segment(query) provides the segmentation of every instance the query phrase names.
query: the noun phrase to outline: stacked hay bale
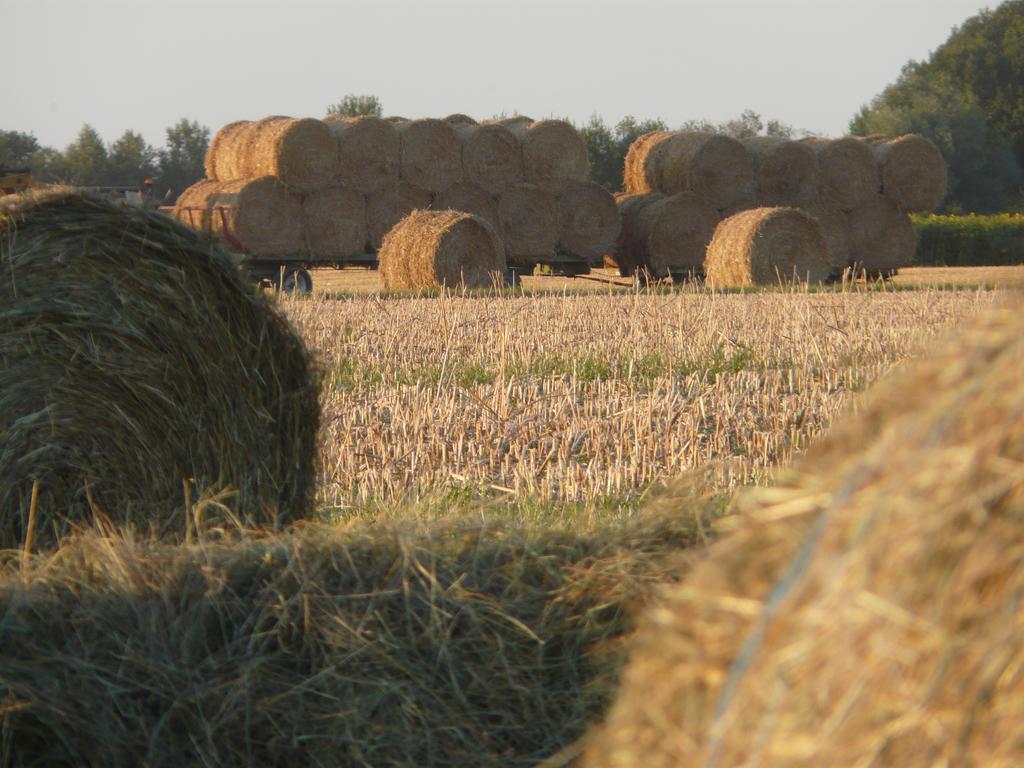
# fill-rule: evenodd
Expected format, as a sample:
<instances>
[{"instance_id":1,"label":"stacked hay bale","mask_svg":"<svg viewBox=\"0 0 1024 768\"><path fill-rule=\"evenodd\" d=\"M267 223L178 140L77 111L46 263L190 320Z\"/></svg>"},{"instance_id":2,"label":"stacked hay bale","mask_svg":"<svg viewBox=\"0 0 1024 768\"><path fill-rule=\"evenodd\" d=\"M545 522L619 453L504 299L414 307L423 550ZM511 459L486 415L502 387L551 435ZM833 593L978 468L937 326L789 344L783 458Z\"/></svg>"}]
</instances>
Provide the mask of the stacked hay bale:
<instances>
[{"instance_id":1,"label":"stacked hay bale","mask_svg":"<svg viewBox=\"0 0 1024 768\"><path fill-rule=\"evenodd\" d=\"M338 261L380 249L386 233L412 211L426 208L458 210L476 215L492 224L502 239L510 261L523 268L562 257L596 264L611 250L618 235L618 217L611 194L587 181L588 163L583 139L569 123L557 120L536 121L523 117L480 124L463 114L452 114L442 120L330 116L323 121L274 117L254 122L240 121L224 126L213 139L206 160L207 178L181 194L176 209L179 220L226 240L231 248L265 258Z\"/></svg>"},{"instance_id":2,"label":"stacked hay bale","mask_svg":"<svg viewBox=\"0 0 1024 768\"><path fill-rule=\"evenodd\" d=\"M869 273L886 274L912 262L916 239L907 213L935 208L946 194L946 168L940 153L932 143L916 135L891 140L879 137L864 140L848 137L833 140L814 138L797 141L765 136L740 141L704 133L657 131L640 136L630 148L625 161L624 176L626 192L635 195L693 193L726 217L753 207L800 207L816 218L824 231L832 278L852 265ZM659 275L657 266L623 256L628 270L640 267ZM638 204L635 200L619 211L626 227L636 218L629 211ZM624 233L619 245L644 239L646 233Z\"/></svg>"},{"instance_id":3,"label":"stacked hay bale","mask_svg":"<svg viewBox=\"0 0 1024 768\"><path fill-rule=\"evenodd\" d=\"M728 534L651 613L624 675L622 691L605 727L591 743L587 768L663 767L683 765L846 766L1020 765L1024 755L1020 724L1024 718L1024 608L1024 366L1024 322L1017 306L995 310L956 341L877 389L862 412L842 423L778 486L746 496Z\"/></svg>"},{"instance_id":4,"label":"stacked hay bale","mask_svg":"<svg viewBox=\"0 0 1024 768\"><path fill-rule=\"evenodd\" d=\"M617 199L621 221L621 235L614 248L614 262L624 276L646 273L649 278L703 273L707 249L720 219L718 211L693 192L682 192L674 195L656 193L633 195L620 195Z\"/></svg>"},{"instance_id":5,"label":"stacked hay bale","mask_svg":"<svg viewBox=\"0 0 1024 768\"><path fill-rule=\"evenodd\" d=\"M210 525L239 520L244 526L275 527L309 513L319 416L318 393L307 352L287 322L245 282L227 255L201 237L161 215L124 208L67 191L6 198L0 206L0 494L0 548L18 547L28 538L38 545L50 545L76 527L99 518L160 535L184 537L199 521L191 504L200 504ZM216 187L240 182L208 182Z\"/></svg>"}]
</instances>

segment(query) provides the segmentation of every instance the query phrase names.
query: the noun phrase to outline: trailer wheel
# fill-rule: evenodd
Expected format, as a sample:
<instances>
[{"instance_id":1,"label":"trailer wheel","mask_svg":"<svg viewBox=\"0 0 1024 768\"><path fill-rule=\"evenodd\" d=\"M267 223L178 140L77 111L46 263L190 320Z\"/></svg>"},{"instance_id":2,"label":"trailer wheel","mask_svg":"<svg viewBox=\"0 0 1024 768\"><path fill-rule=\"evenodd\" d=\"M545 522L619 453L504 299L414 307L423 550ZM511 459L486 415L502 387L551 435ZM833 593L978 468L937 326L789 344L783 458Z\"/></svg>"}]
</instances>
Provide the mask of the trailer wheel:
<instances>
[{"instance_id":1,"label":"trailer wheel","mask_svg":"<svg viewBox=\"0 0 1024 768\"><path fill-rule=\"evenodd\" d=\"M275 288L279 291L286 293L308 294L311 293L313 284L311 274L304 268L292 268L284 270L276 282Z\"/></svg>"}]
</instances>

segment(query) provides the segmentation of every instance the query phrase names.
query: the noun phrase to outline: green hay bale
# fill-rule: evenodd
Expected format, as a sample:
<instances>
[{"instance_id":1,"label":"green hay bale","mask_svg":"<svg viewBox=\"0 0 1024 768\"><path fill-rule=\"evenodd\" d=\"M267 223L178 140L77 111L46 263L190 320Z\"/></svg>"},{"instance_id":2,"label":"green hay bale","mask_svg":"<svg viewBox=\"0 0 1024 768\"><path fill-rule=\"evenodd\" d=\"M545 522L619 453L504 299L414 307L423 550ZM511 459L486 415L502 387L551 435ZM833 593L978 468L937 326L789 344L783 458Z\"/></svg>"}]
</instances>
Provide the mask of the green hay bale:
<instances>
[{"instance_id":1,"label":"green hay bale","mask_svg":"<svg viewBox=\"0 0 1024 768\"><path fill-rule=\"evenodd\" d=\"M100 518L166 535L186 534L185 493L193 501L220 494L225 515L213 516L210 523L234 516L244 525L276 526L305 514L310 497L319 413L309 357L293 330L276 310L254 291L225 254L205 238L164 216L121 208L67 191L8 199L0 211L0 531L0 548L22 545L34 482L39 486L36 544L50 545L74 525Z\"/></svg>"},{"instance_id":2,"label":"green hay bale","mask_svg":"<svg viewBox=\"0 0 1024 768\"><path fill-rule=\"evenodd\" d=\"M622 638L631 628L631 607L641 605L655 582L676 569L677 552L702 540L697 517L673 514L590 535L547 530L522 531L465 521L414 527L305 527L292 535L181 547L116 541L89 535L0 578L0 701L5 702L4 734L17 766L376 766L444 766L472 768L531 766L574 743L612 696Z\"/></svg>"}]
</instances>

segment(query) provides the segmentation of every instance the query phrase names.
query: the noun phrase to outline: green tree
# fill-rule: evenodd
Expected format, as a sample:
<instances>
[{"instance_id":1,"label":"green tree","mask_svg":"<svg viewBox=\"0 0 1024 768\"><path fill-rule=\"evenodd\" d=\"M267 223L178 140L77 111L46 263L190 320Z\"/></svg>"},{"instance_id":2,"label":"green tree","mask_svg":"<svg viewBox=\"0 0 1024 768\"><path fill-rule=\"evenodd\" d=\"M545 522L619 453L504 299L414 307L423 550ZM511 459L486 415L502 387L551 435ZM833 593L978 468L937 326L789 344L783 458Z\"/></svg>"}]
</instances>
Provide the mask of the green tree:
<instances>
[{"instance_id":1,"label":"green tree","mask_svg":"<svg viewBox=\"0 0 1024 768\"><path fill-rule=\"evenodd\" d=\"M33 155L41 148L38 142L32 134L9 130L0 130L0 167L14 168L30 165Z\"/></svg>"},{"instance_id":2,"label":"green tree","mask_svg":"<svg viewBox=\"0 0 1024 768\"><path fill-rule=\"evenodd\" d=\"M44 146L35 151L32 155L30 165L32 169L34 179L43 182L50 183L68 181L68 176L63 155L59 150Z\"/></svg>"},{"instance_id":3,"label":"green tree","mask_svg":"<svg viewBox=\"0 0 1024 768\"><path fill-rule=\"evenodd\" d=\"M157 175L158 152L148 144L140 134L127 129L109 148L108 159L108 184L120 186L134 186L141 185L145 179Z\"/></svg>"},{"instance_id":4,"label":"green tree","mask_svg":"<svg viewBox=\"0 0 1024 768\"><path fill-rule=\"evenodd\" d=\"M154 193L170 201L187 188L205 176L204 162L210 139L210 129L193 120L182 118L173 126L166 129L166 144L158 153L158 178L154 189Z\"/></svg>"},{"instance_id":5,"label":"green tree","mask_svg":"<svg viewBox=\"0 0 1024 768\"><path fill-rule=\"evenodd\" d=\"M382 116L383 112L381 101L375 95L364 95L348 94L338 103L327 106L327 114L348 117L353 117L365 115Z\"/></svg>"},{"instance_id":6,"label":"green tree","mask_svg":"<svg viewBox=\"0 0 1024 768\"><path fill-rule=\"evenodd\" d=\"M108 168L108 155L103 140L92 126L85 124L80 130L77 137L63 152L63 168L67 181L78 186L97 186L106 184Z\"/></svg>"}]
</instances>

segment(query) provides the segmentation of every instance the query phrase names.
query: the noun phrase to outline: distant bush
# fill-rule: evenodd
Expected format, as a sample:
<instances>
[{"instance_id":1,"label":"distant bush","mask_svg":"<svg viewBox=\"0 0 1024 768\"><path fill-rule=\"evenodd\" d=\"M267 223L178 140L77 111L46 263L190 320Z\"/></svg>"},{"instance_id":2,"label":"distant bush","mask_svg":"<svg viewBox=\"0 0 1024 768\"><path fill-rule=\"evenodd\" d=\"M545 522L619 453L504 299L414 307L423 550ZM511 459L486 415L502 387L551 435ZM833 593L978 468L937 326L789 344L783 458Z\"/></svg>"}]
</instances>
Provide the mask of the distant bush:
<instances>
[{"instance_id":1,"label":"distant bush","mask_svg":"<svg viewBox=\"0 0 1024 768\"><path fill-rule=\"evenodd\" d=\"M917 215L911 216L919 237L914 264L925 266L983 266L1008 265L1024 263L1024 214L1012 214L952 216L948 215Z\"/></svg>"}]
</instances>

